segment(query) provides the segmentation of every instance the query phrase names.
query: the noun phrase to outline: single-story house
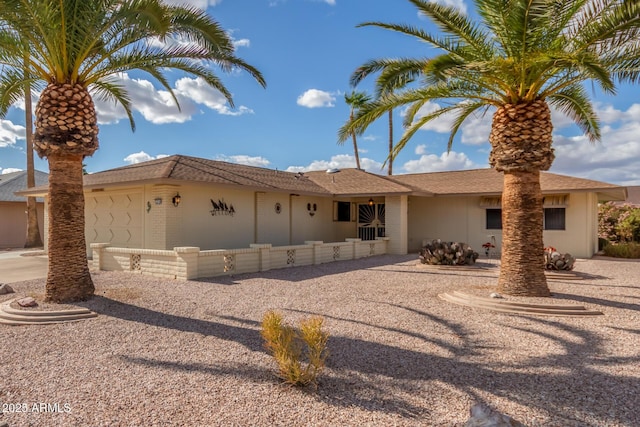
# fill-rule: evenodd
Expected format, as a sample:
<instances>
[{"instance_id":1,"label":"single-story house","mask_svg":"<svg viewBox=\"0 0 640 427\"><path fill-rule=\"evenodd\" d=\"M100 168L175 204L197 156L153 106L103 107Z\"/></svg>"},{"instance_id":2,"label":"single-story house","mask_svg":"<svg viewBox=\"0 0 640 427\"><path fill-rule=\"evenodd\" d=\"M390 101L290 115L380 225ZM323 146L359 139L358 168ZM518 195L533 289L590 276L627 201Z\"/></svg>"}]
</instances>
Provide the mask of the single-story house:
<instances>
[{"instance_id":1,"label":"single-story house","mask_svg":"<svg viewBox=\"0 0 640 427\"><path fill-rule=\"evenodd\" d=\"M26 197L14 194L27 188L27 171L19 171L0 175L0 248L15 248L24 247L26 241L27 231L27 211ZM36 198L39 225L42 236L44 233L44 199L41 197ZM35 169L34 174L36 187L45 186L48 182L48 174Z\"/></svg>"},{"instance_id":2,"label":"single-story house","mask_svg":"<svg viewBox=\"0 0 640 427\"><path fill-rule=\"evenodd\" d=\"M257 251L260 246L285 247L321 242L368 241L385 240L385 253L402 254L418 251L427 239L467 242L481 254L483 244L494 239L499 250L501 242L501 210L502 174L490 169L384 176L353 169L318 171L294 173L179 155L162 158L84 176L87 252L92 256L91 244L107 244L111 247L168 250L178 247L189 247L207 251L253 248ZM591 257L598 249L597 226L597 202L624 200L627 194L624 186L544 172L541 176L545 213L544 244L579 257ZM294 257L290 248L289 261Z\"/></svg>"}]
</instances>

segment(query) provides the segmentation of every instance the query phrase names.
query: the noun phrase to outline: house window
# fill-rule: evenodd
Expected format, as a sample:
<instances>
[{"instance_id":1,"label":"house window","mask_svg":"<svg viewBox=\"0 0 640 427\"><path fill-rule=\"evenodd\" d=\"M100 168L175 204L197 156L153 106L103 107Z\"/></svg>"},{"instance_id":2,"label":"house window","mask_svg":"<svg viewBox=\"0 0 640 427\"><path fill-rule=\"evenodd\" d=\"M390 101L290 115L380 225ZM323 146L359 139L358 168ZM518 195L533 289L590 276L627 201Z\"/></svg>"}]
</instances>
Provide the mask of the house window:
<instances>
[{"instance_id":1,"label":"house window","mask_svg":"<svg viewBox=\"0 0 640 427\"><path fill-rule=\"evenodd\" d=\"M351 222L351 202L338 201L334 201L334 213L333 217L334 221L343 222Z\"/></svg>"},{"instance_id":2,"label":"house window","mask_svg":"<svg viewBox=\"0 0 640 427\"><path fill-rule=\"evenodd\" d=\"M544 230L565 230L565 208L544 208ZM486 230L498 230L502 229L502 224L501 209L486 209Z\"/></svg>"},{"instance_id":3,"label":"house window","mask_svg":"<svg viewBox=\"0 0 640 427\"><path fill-rule=\"evenodd\" d=\"M502 229L502 214L501 216L502 210L500 209L486 209L486 230L498 230Z\"/></svg>"},{"instance_id":4,"label":"house window","mask_svg":"<svg viewBox=\"0 0 640 427\"><path fill-rule=\"evenodd\" d=\"M544 208L544 230L565 230L565 208Z\"/></svg>"}]
</instances>

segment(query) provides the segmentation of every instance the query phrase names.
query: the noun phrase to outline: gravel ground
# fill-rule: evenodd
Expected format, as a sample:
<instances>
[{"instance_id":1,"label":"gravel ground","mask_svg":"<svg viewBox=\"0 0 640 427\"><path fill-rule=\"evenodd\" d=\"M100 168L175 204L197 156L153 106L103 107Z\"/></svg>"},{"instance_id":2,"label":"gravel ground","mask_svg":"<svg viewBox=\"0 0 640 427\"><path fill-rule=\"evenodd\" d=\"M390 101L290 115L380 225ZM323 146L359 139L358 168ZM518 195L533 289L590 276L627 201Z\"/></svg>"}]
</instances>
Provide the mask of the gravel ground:
<instances>
[{"instance_id":1,"label":"gravel ground","mask_svg":"<svg viewBox=\"0 0 640 427\"><path fill-rule=\"evenodd\" d=\"M640 262L598 258L578 261L576 270L583 280L556 280L548 282L555 297L526 299L531 302L577 304L604 312L604 316L556 317L507 314L454 305L437 298L438 293L454 290L488 296L497 280L497 266L486 264L484 269L445 270L419 265L415 256L386 256L197 281L169 281L118 272L95 272L96 297L82 305L99 313L99 318L64 324L14 327L0 324L0 425L31 426L463 426L472 403L480 400L530 426L640 426ZM258 327L264 312L278 308L291 322L310 315L324 315L331 353L317 390L286 387L275 377L276 365L263 348ZM0 296L0 302L20 294L42 298L43 279L11 284L18 294Z\"/></svg>"}]
</instances>

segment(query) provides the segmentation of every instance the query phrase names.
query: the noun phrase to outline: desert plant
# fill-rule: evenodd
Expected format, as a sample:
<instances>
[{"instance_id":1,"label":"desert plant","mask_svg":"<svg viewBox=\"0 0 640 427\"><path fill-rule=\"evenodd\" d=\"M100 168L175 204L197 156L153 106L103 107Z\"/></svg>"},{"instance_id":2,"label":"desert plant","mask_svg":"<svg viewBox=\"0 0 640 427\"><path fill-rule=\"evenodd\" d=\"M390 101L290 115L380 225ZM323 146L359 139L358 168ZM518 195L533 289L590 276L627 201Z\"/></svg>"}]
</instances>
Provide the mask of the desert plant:
<instances>
[{"instance_id":1,"label":"desert plant","mask_svg":"<svg viewBox=\"0 0 640 427\"><path fill-rule=\"evenodd\" d=\"M439 239L436 239L429 242L428 241L419 253L419 258L422 264L439 265L473 265L478 257L478 253L474 251L468 244L457 242L445 242Z\"/></svg>"},{"instance_id":2,"label":"desert plant","mask_svg":"<svg viewBox=\"0 0 640 427\"><path fill-rule=\"evenodd\" d=\"M548 270L573 270L576 259L572 255L568 253L562 253L558 252L555 248L551 247L545 247L544 252L544 258L545 268Z\"/></svg>"},{"instance_id":3,"label":"desert plant","mask_svg":"<svg viewBox=\"0 0 640 427\"><path fill-rule=\"evenodd\" d=\"M277 362L279 370L279 377L286 383L297 386L304 386L312 384L317 388L317 377L324 368L328 352L326 346L329 334L322 330L324 319L318 316L308 318L300 321L300 328L296 329L284 321L282 314L275 311L269 311L263 316L261 335L265 341L265 347ZM307 348L303 358L303 347Z\"/></svg>"},{"instance_id":4,"label":"desert plant","mask_svg":"<svg viewBox=\"0 0 640 427\"><path fill-rule=\"evenodd\" d=\"M610 244L604 247L603 252L605 256L615 257L620 258L640 258L640 244L636 243L622 243L618 244Z\"/></svg>"}]
</instances>

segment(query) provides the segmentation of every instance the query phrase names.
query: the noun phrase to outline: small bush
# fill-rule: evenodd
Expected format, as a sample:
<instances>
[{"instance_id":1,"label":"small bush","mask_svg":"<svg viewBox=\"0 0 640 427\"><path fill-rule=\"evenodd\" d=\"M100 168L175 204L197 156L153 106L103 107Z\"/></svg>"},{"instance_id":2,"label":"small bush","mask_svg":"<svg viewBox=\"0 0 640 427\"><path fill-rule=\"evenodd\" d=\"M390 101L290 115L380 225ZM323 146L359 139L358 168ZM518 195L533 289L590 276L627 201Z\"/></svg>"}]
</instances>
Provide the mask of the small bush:
<instances>
[{"instance_id":1,"label":"small bush","mask_svg":"<svg viewBox=\"0 0 640 427\"><path fill-rule=\"evenodd\" d=\"M615 257L622 258L640 258L640 244L636 243L622 243L618 244L610 244L604 247L603 252L605 256Z\"/></svg>"},{"instance_id":2,"label":"small bush","mask_svg":"<svg viewBox=\"0 0 640 427\"><path fill-rule=\"evenodd\" d=\"M281 314L274 311L268 311L263 317L261 334L265 342L265 347L277 362L279 369L279 377L286 383L297 386L305 386L312 383L317 388L317 377L323 369L328 353L326 346L329 334L321 329L324 321L322 317L311 317L301 321L299 330L285 323ZM303 358L303 347L307 348Z\"/></svg>"}]
</instances>

